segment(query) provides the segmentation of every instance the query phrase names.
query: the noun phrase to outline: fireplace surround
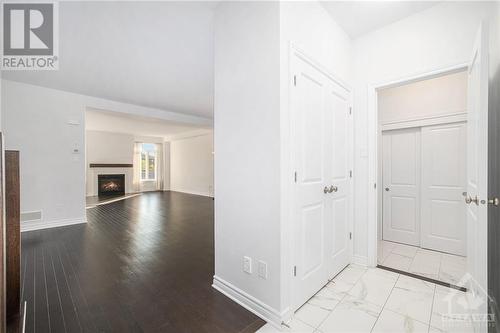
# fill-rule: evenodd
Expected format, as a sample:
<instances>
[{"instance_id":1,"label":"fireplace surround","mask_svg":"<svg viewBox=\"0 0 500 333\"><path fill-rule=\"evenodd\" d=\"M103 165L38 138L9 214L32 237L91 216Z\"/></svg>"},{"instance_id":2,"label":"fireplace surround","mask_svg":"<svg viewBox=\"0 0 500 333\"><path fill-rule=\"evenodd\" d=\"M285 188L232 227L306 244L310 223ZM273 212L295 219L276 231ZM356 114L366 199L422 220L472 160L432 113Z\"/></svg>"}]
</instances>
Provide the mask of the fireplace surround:
<instances>
[{"instance_id":1,"label":"fireplace surround","mask_svg":"<svg viewBox=\"0 0 500 333\"><path fill-rule=\"evenodd\" d=\"M125 193L125 174L98 174L98 196L103 196L124 195Z\"/></svg>"}]
</instances>

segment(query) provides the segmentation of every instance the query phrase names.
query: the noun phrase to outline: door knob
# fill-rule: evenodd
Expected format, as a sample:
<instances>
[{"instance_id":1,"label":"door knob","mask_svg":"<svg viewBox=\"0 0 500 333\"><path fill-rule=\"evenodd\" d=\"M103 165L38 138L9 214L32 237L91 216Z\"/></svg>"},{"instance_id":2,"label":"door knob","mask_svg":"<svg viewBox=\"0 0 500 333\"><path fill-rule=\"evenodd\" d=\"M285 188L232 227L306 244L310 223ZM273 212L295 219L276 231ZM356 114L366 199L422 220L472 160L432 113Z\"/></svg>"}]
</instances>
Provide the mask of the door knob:
<instances>
[{"instance_id":1,"label":"door knob","mask_svg":"<svg viewBox=\"0 0 500 333\"><path fill-rule=\"evenodd\" d=\"M325 186L324 188L324 192L326 195L329 191L328 186Z\"/></svg>"},{"instance_id":2,"label":"door knob","mask_svg":"<svg viewBox=\"0 0 500 333\"><path fill-rule=\"evenodd\" d=\"M465 201L467 204L471 204L473 202L477 205L479 205L479 199L476 194L476 196L473 199L471 196L467 196L465 199Z\"/></svg>"},{"instance_id":3,"label":"door knob","mask_svg":"<svg viewBox=\"0 0 500 333\"><path fill-rule=\"evenodd\" d=\"M500 204L500 199L496 197L488 200L488 204L490 204L494 206L499 206Z\"/></svg>"},{"instance_id":4,"label":"door knob","mask_svg":"<svg viewBox=\"0 0 500 333\"><path fill-rule=\"evenodd\" d=\"M332 186L334 185L330 186L329 191L329 193L336 192L338 191L338 187L336 186Z\"/></svg>"},{"instance_id":5,"label":"door knob","mask_svg":"<svg viewBox=\"0 0 500 333\"><path fill-rule=\"evenodd\" d=\"M387 187L386 186L385 191L389 191L391 190Z\"/></svg>"}]
</instances>

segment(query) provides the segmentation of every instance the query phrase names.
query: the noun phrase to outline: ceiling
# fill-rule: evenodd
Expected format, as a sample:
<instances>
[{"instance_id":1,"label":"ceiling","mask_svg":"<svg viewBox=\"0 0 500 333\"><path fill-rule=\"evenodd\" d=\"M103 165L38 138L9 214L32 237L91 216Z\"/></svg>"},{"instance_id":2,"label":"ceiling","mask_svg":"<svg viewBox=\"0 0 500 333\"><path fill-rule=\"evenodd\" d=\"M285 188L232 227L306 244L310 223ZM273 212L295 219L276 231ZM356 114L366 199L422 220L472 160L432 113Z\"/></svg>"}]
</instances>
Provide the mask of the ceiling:
<instances>
[{"instance_id":1,"label":"ceiling","mask_svg":"<svg viewBox=\"0 0 500 333\"><path fill-rule=\"evenodd\" d=\"M353 39L361 36L371 31L378 29L433 6L440 2L434 1L321 1L324 7L332 17L346 32Z\"/></svg>"},{"instance_id":2,"label":"ceiling","mask_svg":"<svg viewBox=\"0 0 500 333\"><path fill-rule=\"evenodd\" d=\"M206 131L203 127L187 126L185 125L163 120L124 114L110 111L94 109L89 108L86 112L85 125L86 130L100 131L118 133L130 134L136 136L143 136L169 138L180 134L184 134L193 132Z\"/></svg>"},{"instance_id":3,"label":"ceiling","mask_svg":"<svg viewBox=\"0 0 500 333\"><path fill-rule=\"evenodd\" d=\"M56 71L4 71L3 78L117 101L213 119L213 17L218 1L182 2L164 1L160 2L136 1L111 2L87 1L61 1L59 11L59 49L60 69ZM377 1L343 1L339 2L322 2L323 6L347 33L354 38L434 5L437 2Z\"/></svg>"},{"instance_id":4,"label":"ceiling","mask_svg":"<svg viewBox=\"0 0 500 333\"><path fill-rule=\"evenodd\" d=\"M58 71L7 71L2 74L4 78L67 91L160 109L212 118L213 102L213 15L216 2L101 2L93 1L65 2L61 1L59 6L59 54L60 64Z\"/></svg>"}]
</instances>

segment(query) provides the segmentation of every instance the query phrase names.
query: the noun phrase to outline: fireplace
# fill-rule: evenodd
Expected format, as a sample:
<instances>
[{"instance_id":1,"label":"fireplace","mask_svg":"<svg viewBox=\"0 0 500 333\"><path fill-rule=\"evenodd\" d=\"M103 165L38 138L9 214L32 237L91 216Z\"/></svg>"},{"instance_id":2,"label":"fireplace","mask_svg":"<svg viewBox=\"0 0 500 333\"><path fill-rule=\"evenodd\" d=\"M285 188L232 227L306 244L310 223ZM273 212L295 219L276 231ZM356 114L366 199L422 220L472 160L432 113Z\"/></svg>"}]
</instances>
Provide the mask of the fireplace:
<instances>
[{"instance_id":1,"label":"fireplace","mask_svg":"<svg viewBox=\"0 0 500 333\"><path fill-rule=\"evenodd\" d=\"M125 174L105 174L103 175L98 175L98 196L122 195L126 194L125 193Z\"/></svg>"}]
</instances>

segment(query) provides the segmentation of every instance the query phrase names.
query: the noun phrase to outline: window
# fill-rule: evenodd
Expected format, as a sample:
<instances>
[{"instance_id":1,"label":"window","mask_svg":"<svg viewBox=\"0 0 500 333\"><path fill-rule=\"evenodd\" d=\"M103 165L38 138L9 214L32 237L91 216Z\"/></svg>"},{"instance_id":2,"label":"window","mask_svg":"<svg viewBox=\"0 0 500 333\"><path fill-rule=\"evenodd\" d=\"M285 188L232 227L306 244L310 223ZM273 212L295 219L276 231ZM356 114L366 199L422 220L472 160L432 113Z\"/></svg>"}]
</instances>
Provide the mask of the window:
<instances>
[{"instance_id":1,"label":"window","mask_svg":"<svg viewBox=\"0 0 500 333\"><path fill-rule=\"evenodd\" d=\"M143 143L141 146L141 181L152 181L156 180L156 172L157 160L156 145L149 143Z\"/></svg>"}]
</instances>

